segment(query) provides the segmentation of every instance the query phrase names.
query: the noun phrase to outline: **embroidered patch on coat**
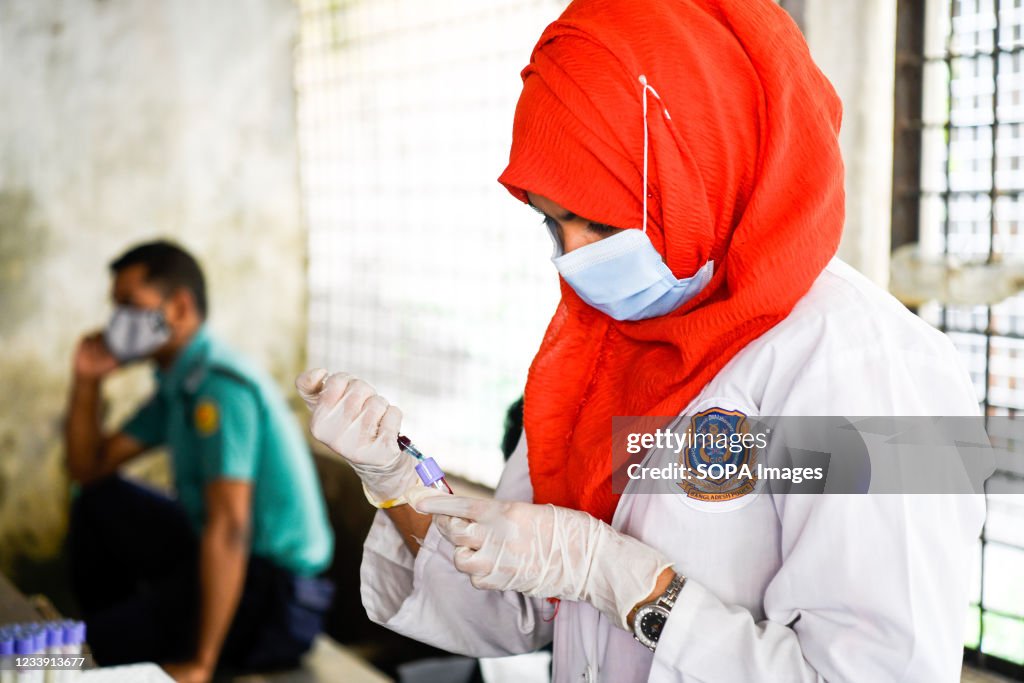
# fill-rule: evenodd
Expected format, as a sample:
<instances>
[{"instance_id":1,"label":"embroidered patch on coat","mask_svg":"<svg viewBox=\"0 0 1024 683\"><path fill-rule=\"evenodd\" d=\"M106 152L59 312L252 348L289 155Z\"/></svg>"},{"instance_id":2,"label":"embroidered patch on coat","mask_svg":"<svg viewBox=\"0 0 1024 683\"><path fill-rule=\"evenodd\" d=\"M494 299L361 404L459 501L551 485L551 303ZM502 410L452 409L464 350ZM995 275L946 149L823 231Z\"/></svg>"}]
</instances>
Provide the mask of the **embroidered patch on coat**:
<instances>
[{"instance_id":1,"label":"embroidered patch on coat","mask_svg":"<svg viewBox=\"0 0 1024 683\"><path fill-rule=\"evenodd\" d=\"M687 440L689 446L680 452L679 463L688 474L678 485L691 498L703 501L718 502L735 499L750 493L756 484L756 450L750 443L749 428L746 415L742 412L714 407L694 414L688 427Z\"/></svg>"}]
</instances>

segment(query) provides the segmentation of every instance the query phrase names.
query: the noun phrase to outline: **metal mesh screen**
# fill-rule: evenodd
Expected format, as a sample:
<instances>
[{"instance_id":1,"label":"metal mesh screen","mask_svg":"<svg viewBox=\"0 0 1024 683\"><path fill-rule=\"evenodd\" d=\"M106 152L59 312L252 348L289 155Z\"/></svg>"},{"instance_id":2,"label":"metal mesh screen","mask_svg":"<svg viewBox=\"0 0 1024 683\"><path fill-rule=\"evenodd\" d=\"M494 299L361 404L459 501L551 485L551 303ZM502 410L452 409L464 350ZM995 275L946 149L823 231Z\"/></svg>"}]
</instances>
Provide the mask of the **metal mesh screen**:
<instances>
[{"instance_id":1,"label":"metal mesh screen","mask_svg":"<svg viewBox=\"0 0 1024 683\"><path fill-rule=\"evenodd\" d=\"M507 161L515 103L521 89L520 73L540 32L568 3L554 0L433 1L399 0L301 0L296 79L304 207L309 228L309 295L308 364L349 371L367 380L406 414L402 430L447 470L493 486L502 468L500 445L505 408L522 393L528 366L558 300L557 274L548 260L552 243L536 216L495 181Z\"/></svg>"},{"instance_id":2,"label":"metal mesh screen","mask_svg":"<svg viewBox=\"0 0 1024 683\"><path fill-rule=\"evenodd\" d=\"M925 252L982 260L1024 255L1024 0L928 0L926 12L920 242ZM966 642L981 655L1024 664L1024 495L1024 472L999 470L988 484L989 514L976 554L976 587ZM965 357L986 414L1016 416L1024 407L1024 297L1018 296L992 307L922 307L921 316L946 331Z\"/></svg>"}]
</instances>

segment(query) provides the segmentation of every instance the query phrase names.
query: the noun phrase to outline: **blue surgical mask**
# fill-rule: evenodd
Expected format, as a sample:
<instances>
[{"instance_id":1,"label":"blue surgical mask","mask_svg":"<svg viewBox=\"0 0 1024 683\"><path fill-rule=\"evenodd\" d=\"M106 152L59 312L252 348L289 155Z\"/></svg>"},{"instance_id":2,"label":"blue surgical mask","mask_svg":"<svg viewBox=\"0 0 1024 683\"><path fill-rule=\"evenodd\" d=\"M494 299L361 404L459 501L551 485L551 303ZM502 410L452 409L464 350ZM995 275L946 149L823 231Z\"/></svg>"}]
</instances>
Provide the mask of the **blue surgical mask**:
<instances>
[{"instance_id":1,"label":"blue surgical mask","mask_svg":"<svg viewBox=\"0 0 1024 683\"><path fill-rule=\"evenodd\" d=\"M641 230L628 229L564 254L556 234L551 231L556 248L552 260L557 270L584 302L619 321L634 321L658 317L674 311L699 293L711 279L715 264L710 260L691 277L678 280L663 261L647 235L648 126L647 117L647 95L649 91L660 103L660 95L648 84L645 75L640 75L639 80L643 87L642 104L644 124L643 181L643 226ZM662 107L661 114L670 121L668 111Z\"/></svg>"},{"instance_id":2,"label":"blue surgical mask","mask_svg":"<svg viewBox=\"0 0 1024 683\"><path fill-rule=\"evenodd\" d=\"M644 232L636 229L627 229L608 237L552 258L555 268L584 302L617 320L632 321L653 318L672 312L699 293L712 277L714 265L710 260L691 277L679 279L674 276ZM560 252L556 241L556 253Z\"/></svg>"},{"instance_id":3,"label":"blue surgical mask","mask_svg":"<svg viewBox=\"0 0 1024 683\"><path fill-rule=\"evenodd\" d=\"M165 344L171 338L171 332L160 309L144 309L127 306L117 306L104 332L104 340L111 354L120 362L126 362L147 357Z\"/></svg>"}]
</instances>

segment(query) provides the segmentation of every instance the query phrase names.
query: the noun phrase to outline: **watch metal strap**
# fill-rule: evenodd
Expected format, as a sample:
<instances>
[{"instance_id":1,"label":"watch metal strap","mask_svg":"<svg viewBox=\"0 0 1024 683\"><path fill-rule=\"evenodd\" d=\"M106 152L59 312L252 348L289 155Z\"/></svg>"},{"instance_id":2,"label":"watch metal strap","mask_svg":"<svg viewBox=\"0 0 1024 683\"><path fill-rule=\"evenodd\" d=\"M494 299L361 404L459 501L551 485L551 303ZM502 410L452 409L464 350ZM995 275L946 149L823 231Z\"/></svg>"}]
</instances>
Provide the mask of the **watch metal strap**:
<instances>
[{"instance_id":1,"label":"watch metal strap","mask_svg":"<svg viewBox=\"0 0 1024 683\"><path fill-rule=\"evenodd\" d=\"M674 604L682 588L685 583L686 579L683 575L676 573L666 590L658 600L658 603L670 610L674 607Z\"/></svg>"}]
</instances>

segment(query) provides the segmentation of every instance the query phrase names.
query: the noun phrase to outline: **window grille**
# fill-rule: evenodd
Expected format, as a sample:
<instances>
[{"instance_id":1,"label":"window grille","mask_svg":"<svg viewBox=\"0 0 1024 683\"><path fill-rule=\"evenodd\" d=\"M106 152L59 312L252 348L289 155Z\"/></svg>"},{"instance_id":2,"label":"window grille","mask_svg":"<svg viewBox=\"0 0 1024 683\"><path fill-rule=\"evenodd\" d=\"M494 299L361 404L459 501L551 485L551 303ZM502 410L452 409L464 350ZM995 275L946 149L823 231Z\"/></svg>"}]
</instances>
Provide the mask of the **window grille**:
<instances>
[{"instance_id":1,"label":"window grille","mask_svg":"<svg viewBox=\"0 0 1024 683\"><path fill-rule=\"evenodd\" d=\"M897 59L895 192L893 233L895 246L917 239L925 255L950 255L967 260L994 261L1008 257L1024 257L1024 0L900 0ZM988 517L975 554L975 585L965 639L969 661L1024 677L1024 502L1024 471L999 470L987 484ZM918 312L925 319L946 332L963 355L986 415L1016 418L1024 407L1024 296L1016 296L992 307L924 305Z\"/></svg>"}]
</instances>

